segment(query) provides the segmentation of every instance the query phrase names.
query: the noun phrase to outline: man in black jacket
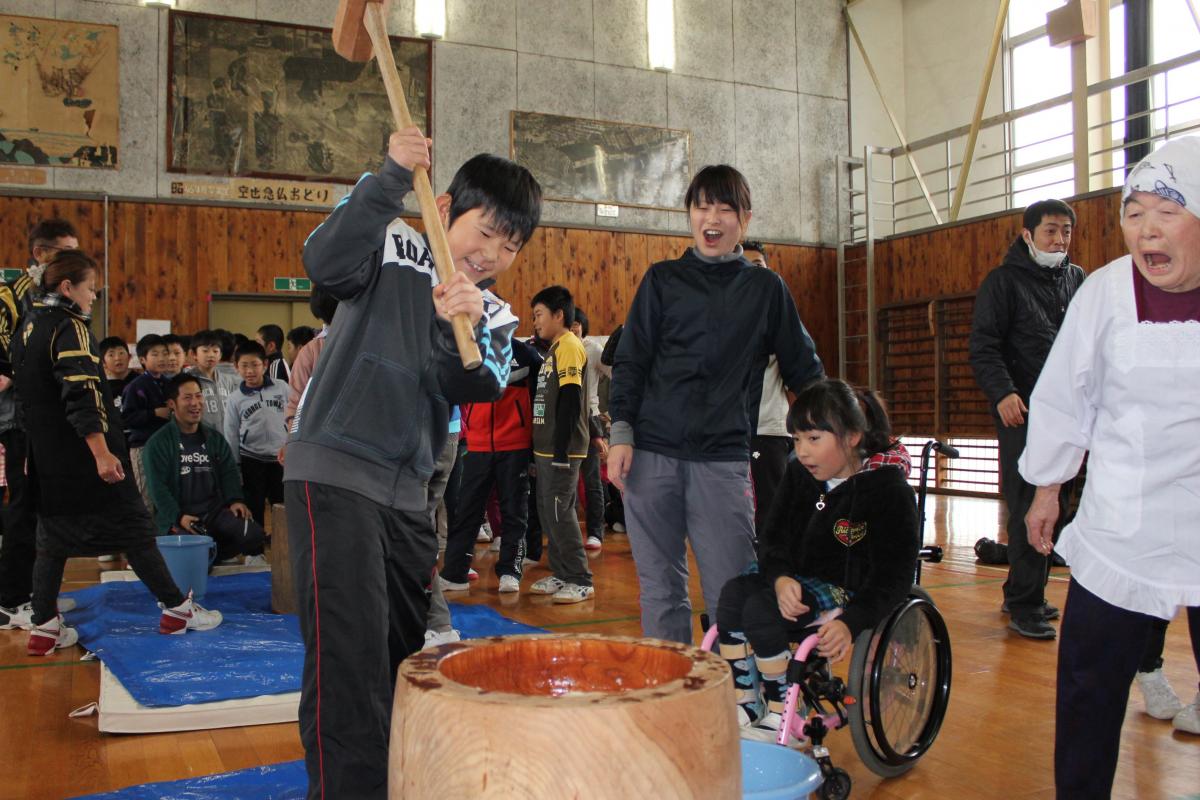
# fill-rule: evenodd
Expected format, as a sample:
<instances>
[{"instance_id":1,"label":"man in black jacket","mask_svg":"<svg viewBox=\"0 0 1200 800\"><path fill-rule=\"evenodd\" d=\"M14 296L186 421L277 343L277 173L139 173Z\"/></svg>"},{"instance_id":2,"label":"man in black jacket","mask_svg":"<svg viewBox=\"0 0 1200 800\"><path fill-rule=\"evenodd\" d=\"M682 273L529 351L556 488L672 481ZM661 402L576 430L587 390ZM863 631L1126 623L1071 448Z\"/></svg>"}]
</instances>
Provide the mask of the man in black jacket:
<instances>
[{"instance_id":1,"label":"man in black jacket","mask_svg":"<svg viewBox=\"0 0 1200 800\"><path fill-rule=\"evenodd\" d=\"M1075 220L1074 212L1066 202L1050 199L1031 204L1024 213L1022 234L1011 244L1003 263L986 276L977 293L970 343L970 359L977 382L990 401L998 436L1001 488L1009 514L1007 527L1010 573L1004 585L1004 609L1011 614L1010 628L1031 639L1055 639L1055 630L1047 621L1058 617L1059 610L1045 602L1045 587L1049 572L1049 559L1028 545L1024 519L1036 489L1021 478L1016 464L1026 444L1028 401L1065 315L1067 306L1086 275L1080 266L1071 263L1067 254ZM1069 487L1065 484L1059 500L1063 510L1058 519L1064 520Z\"/></svg>"}]
</instances>

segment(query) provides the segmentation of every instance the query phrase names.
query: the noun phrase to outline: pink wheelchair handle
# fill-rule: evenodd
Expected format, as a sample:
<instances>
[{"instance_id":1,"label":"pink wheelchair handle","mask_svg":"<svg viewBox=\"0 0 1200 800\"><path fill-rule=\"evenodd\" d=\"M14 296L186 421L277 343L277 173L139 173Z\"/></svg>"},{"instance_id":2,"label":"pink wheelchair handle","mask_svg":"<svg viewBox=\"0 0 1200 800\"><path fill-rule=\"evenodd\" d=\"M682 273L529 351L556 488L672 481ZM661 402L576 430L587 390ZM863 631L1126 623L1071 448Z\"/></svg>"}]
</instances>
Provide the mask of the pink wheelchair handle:
<instances>
[{"instance_id":1,"label":"pink wheelchair handle","mask_svg":"<svg viewBox=\"0 0 1200 800\"><path fill-rule=\"evenodd\" d=\"M715 646L718 636L718 630L715 624L709 627L704 636L701 645L701 649L712 652L715 651Z\"/></svg>"},{"instance_id":2,"label":"pink wheelchair handle","mask_svg":"<svg viewBox=\"0 0 1200 800\"><path fill-rule=\"evenodd\" d=\"M786 747L792 735L800 741L805 741L807 737L804 733L804 718L797 714L800 699L800 685L791 683L788 688L776 743ZM794 660L805 661L811 652L816 648L819 637L814 633L805 638L799 646L794 656Z\"/></svg>"}]
</instances>

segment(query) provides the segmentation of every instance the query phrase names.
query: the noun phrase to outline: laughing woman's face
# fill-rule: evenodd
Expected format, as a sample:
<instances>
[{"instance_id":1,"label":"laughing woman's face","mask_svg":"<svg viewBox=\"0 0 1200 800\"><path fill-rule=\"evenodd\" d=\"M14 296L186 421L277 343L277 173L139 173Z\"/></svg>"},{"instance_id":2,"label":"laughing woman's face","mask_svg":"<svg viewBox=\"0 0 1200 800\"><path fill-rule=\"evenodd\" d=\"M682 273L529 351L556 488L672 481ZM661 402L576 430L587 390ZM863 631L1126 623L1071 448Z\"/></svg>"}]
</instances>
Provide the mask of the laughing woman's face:
<instances>
[{"instance_id":1,"label":"laughing woman's face","mask_svg":"<svg viewBox=\"0 0 1200 800\"><path fill-rule=\"evenodd\" d=\"M1126 199L1121 223L1126 245L1137 268L1148 282L1160 289L1170 292L1182 292L1200 288L1200 218L1175 201L1152 193L1135 191Z\"/></svg>"}]
</instances>

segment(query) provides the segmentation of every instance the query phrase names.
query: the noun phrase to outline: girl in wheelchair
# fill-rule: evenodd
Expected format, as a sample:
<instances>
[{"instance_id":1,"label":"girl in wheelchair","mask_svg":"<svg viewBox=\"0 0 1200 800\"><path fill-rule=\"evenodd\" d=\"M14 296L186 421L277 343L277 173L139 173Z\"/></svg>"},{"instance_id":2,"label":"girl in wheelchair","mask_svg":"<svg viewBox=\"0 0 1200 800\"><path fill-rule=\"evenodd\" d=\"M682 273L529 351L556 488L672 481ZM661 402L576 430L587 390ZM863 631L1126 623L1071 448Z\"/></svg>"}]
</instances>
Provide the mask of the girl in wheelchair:
<instances>
[{"instance_id":1,"label":"girl in wheelchair","mask_svg":"<svg viewBox=\"0 0 1200 800\"><path fill-rule=\"evenodd\" d=\"M879 624L907 595L913 581L919 548L914 494L907 481L910 463L907 451L892 435L889 420L877 395L830 378L806 386L795 399L787 419L797 458L790 463L759 537L757 564L724 586L716 613L720 652L733 671L740 724L778 731L786 688L786 671L791 654L788 644L816 631L819 637L818 654L832 663L849 656L856 635ZM760 674L761 696L755 686L753 667Z\"/></svg>"}]
</instances>

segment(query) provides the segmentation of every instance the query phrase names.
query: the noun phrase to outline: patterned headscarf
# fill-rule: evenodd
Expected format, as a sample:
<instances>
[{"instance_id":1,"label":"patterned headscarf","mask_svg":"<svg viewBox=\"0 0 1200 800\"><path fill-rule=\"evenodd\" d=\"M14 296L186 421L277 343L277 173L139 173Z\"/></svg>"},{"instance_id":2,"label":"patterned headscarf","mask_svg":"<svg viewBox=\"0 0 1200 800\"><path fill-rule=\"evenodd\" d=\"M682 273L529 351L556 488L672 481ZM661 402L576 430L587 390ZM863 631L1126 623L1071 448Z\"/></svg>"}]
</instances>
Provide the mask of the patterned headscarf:
<instances>
[{"instance_id":1,"label":"patterned headscarf","mask_svg":"<svg viewBox=\"0 0 1200 800\"><path fill-rule=\"evenodd\" d=\"M1200 136L1188 136L1170 140L1142 160L1129 174L1122 195L1123 206L1133 192L1146 192L1174 201L1194 215L1200 218Z\"/></svg>"}]
</instances>

